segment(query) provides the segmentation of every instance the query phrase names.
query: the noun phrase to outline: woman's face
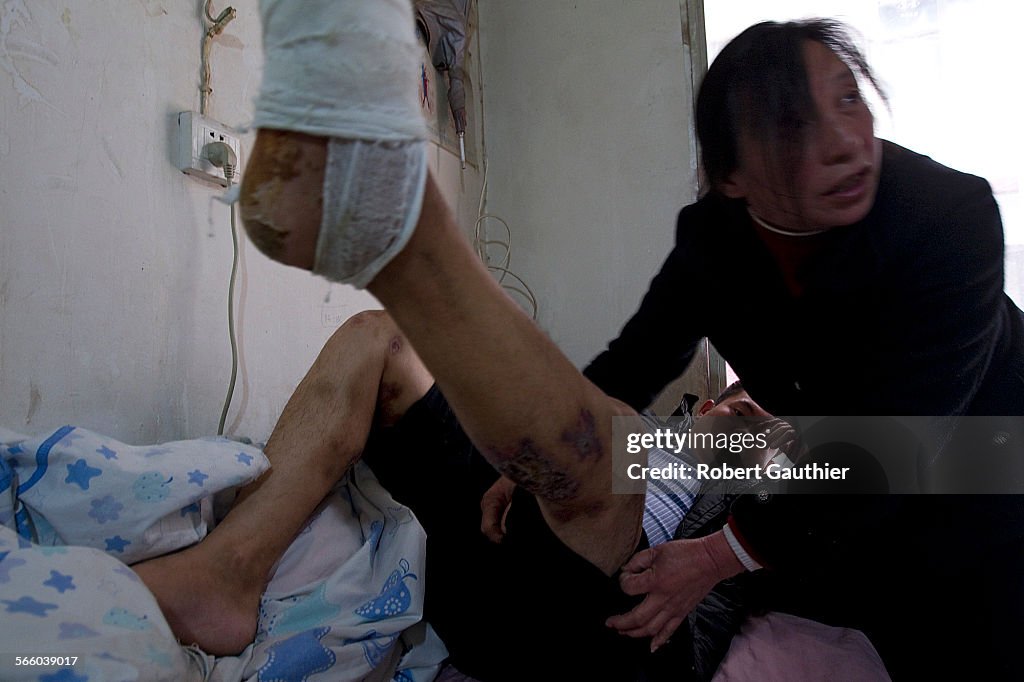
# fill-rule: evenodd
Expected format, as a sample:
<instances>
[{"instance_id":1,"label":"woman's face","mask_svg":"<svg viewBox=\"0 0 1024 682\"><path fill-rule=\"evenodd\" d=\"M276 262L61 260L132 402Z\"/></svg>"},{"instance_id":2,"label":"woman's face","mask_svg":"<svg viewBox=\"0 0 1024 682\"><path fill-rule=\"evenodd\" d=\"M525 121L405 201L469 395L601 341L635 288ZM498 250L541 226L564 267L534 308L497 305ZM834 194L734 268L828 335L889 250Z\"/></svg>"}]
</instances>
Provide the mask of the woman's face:
<instances>
[{"instance_id":1,"label":"woman's face","mask_svg":"<svg viewBox=\"0 0 1024 682\"><path fill-rule=\"evenodd\" d=\"M863 218L873 205L878 183L881 159L881 146L874 136L872 115L861 94L855 77L849 68L828 48L818 42L808 41L804 48L808 82L816 113L816 119L802 123L798 160L794 167L772 168L765 145L748 135L741 135L739 167L728 179L721 190L729 197L745 199L751 212L771 224L796 231L809 231L851 224Z\"/></svg>"}]
</instances>

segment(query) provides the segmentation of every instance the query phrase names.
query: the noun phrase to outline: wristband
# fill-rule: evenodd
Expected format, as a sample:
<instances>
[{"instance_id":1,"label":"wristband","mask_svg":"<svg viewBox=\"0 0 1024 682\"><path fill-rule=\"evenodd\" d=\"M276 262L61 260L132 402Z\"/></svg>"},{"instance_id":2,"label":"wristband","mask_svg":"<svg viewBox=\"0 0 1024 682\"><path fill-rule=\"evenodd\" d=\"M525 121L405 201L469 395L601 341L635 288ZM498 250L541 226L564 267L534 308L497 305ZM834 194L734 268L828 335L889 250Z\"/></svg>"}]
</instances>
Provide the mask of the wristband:
<instances>
[{"instance_id":1,"label":"wristband","mask_svg":"<svg viewBox=\"0 0 1024 682\"><path fill-rule=\"evenodd\" d=\"M730 547L733 551L737 558L747 571L755 571L761 569L762 565L755 561L743 547L728 524L723 527L723 532Z\"/></svg>"}]
</instances>

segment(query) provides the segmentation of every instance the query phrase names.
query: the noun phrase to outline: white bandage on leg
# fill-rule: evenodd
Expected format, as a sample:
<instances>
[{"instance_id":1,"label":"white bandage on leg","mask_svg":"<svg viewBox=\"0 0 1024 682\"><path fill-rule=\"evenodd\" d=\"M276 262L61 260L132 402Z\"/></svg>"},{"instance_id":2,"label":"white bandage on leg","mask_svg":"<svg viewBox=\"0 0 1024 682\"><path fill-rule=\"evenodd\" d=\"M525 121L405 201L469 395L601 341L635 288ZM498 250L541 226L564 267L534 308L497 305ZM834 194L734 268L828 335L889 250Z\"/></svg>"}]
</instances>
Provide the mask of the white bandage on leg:
<instances>
[{"instance_id":1,"label":"white bandage on leg","mask_svg":"<svg viewBox=\"0 0 1024 682\"><path fill-rule=\"evenodd\" d=\"M264 72L254 118L255 127L300 131L316 136L391 141L426 139L426 125L419 103L422 47L415 34L415 20L410 0L260 0L264 54Z\"/></svg>"},{"instance_id":2,"label":"white bandage on leg","mask_svg":"<svg viewBox=\"0 0 1024 682\"><path fill-rule=\"evenodd\" d=\"M323 190L323 212L313 272L329 279L363 288L405 245L415 228L421 206L427 171L426 143L422 141L394 143L331 139L329 143Z\"/></svg>"},{"instance_id":3,"label":"white bandage on leg","mask_svg":"<svg viewBox=\"0 0 1024 682\"><path fill-rule=\"evenodd\" d=\"M330 138L324 182L323 213L313 271L327 278L364 287L408 241L418 219L426 177L427 131L419 100L422 48L417 38L410 0L260 0L265 60L262 84L253 124L259 128L289 130Z\"/></svg>"}]
</instances>

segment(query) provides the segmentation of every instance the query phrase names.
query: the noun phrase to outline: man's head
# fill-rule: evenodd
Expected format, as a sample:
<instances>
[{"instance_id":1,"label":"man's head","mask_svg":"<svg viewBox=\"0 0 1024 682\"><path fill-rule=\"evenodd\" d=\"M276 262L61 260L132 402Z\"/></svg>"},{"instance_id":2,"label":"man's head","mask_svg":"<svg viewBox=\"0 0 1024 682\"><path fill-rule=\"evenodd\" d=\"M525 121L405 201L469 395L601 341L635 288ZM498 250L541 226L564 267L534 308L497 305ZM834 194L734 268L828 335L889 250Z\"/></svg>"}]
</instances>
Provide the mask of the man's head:
<instances>
[{"instance_id":1,"label":"man's head","mask_svg":"<svg viewBox=\"0 0 1024 682\"><path fill-rule=\"evenodd\" d=\"M741 381L735 381L724 389L715 400L707 399L698 410L697 416L702 417L706 415L749 417L771 417L770 413L766 411L751 398L743 386Z\"/></svg>"},{"instance_id":2,"label":"man's head","mask_svg":"<svg viewBox=\"0 0 1024 682\"><path fill-rule=\"evenodd\" d=\"M740 381L736 381L725 388L716 399L705 401L698 410L691 432L707 438L705 441L700 436L694 441L693 454L702 462L710 463L724 456L727 461L734 461L737 454L715 447L701 447L702 443L718 442L724 434L728 439L732 434L752 433L755 428L773 417L751 398ZM747 463L761 462L765 454L763 450L756 451L746 448L751 452L744 452L739 459Z\"/></svg>"}]
</instances>

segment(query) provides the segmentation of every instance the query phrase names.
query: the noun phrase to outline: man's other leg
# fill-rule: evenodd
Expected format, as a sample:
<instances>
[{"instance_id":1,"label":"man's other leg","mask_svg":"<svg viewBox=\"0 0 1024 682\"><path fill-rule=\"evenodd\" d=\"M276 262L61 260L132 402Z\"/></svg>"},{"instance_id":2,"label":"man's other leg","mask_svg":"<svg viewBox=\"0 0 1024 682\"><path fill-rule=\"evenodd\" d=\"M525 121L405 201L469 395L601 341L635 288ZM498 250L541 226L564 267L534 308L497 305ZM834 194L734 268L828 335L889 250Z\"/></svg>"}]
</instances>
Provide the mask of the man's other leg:
<instances>
[{"instance_id":1,"label":"man's other leg","mask_svg":"<svg viewBox=\"0 0 1024 682\"><path fill-rule=\"evenodd\" d=\"M406 347L393 322L384 313L374 312L353 316L332 336L284 408L265 449L272 466L261 478L241 490L226 518L203 541L180 552L132 566L156 597L172 629L182 642L198 644L207 653L222 655L237 653L252 641L256 629L259 602L273 567L320 502L361 455L380 395L386 412L398 413L418 398L408 387L381 384L386 366Z\"/></svg>"}]
</instances>

